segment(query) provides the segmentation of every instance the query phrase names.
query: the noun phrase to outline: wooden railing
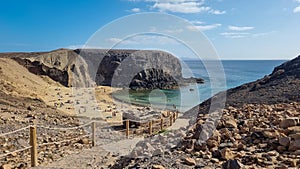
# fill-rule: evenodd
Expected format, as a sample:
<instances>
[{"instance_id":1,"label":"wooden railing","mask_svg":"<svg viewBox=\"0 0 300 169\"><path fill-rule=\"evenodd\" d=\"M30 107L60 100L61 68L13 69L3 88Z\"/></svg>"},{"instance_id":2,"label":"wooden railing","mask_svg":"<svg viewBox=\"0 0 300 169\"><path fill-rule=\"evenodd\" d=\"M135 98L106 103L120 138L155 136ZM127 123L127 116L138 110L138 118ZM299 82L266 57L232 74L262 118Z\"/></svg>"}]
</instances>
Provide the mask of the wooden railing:
<instances>
[{"instance_id":1,"label":"wooden railing","mask_svg":"<svg viewBox=\"0 0 300 169\"><path fill-rule=\"evenodd\" d=\"M79 126L67 128L53 128L41 126L33 125L29 126L16 130L6 133L0 133L0 138L5 138L5 136L19 132L29 129L30 137L30 141L29 139L30 146L10 152L4 154L0 154L0 159L13 154L22 152L30 149L31 163L31 167L34 167L38 165L38 147L46 146L55 144L59 144L70 141L78 140L85 137L90 137L90 135L85 135L78 137L55 142L53 142L38 144L37 139L37 128L41 128L51 130L74 130L90 126L91 128L92 133L91 134L91 138L92 146L96 146L96 125L97 121L91 121L87 123ZM120 130L120 132L125 131L125 135L129 138L130 134L134 135L134 133L137 135L143 134L147 134L151 135L154 133L161 131L165 128L172 126L172 125L178 117L178 112L171 112L165 117L161 116L161 118L159 119L152 119L148 121L136 121L128 119L123 121L124 123L125 121L125 130ZM136 123L142 125L138 128L130 128L130 123ZM143 131L139 134L137 134L138 131Z\"/></svg>"},{"instance_id":2,"label":"wooden railing","mask_svg":"<svg viewBox=\"0 0 300 169\"><path fill-rule=\"evenodd\" d=\"M139 135L147 134L152 135L152 134L163 130L168 127L172 126L175 121L178 117L178 112L168 112L168 115L165 117L162 115L160 119L153 119L146 121L137 121L128 119L123 121L125 124L126 131L125 132L126 136L128 137L131 135L129 134L136 135L134 134ZM133 128L130 127L130 126L132 123L139 124L141 125ZM138 132L141 131L143 132Z\"/></svg>"}]
</instances>

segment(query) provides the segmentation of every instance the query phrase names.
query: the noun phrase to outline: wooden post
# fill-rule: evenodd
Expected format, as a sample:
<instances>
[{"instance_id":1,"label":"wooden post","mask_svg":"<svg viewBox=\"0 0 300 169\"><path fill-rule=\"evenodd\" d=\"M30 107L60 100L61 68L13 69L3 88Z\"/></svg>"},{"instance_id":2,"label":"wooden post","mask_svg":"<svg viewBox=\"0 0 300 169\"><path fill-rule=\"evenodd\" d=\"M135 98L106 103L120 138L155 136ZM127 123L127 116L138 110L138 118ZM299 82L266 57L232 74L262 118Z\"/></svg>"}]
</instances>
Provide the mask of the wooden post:
<instances>
[{"instance_id":1,"label":"wooden post","mask_svg":"<svg viewBox=\"0 0 300 169\"><path fill-rule=\"evenodd\" d=\"M149 134L152 135L152 120L150 120L149 123Z\"/></svg>"},{"instance_id":2,"label":"wooden post","mask_svg":"<svg viewBox=\"0 0 300 169\"><path fill-rule=\"evenodd\" d=\"M175 112L171 115L173 115L173 123L175 123L176 117L176 113Z\"/></svg>"},{"instance_id":3,"label":"wooden post","mask_svg":"<svg viewBox=\"0 0 300 169\"><path fill-rule=\"evenodd\" d=\"M163 117L161 117L160 121L161 119L160 124L160 130L163 130Z\"/></svg>"},{"instance_id":4,"label":"wooden post","mask_svg":"<svg viewBox=\"0 0 300 169\"><path fill-rule=\"evenodd\" d=\"M96 138L95 140L96 136L96 124L94 120L91 125L92 131L92 146L95 146L96 144Z\"/></svg>"},{"instance_id":5,"label":"wooden post","mask_svg":"<svg viewBox=\"0 0 300 169\"><path fill-rule=\"evenodd\" d=\"M36 126L31 126L30 129L30 137L31 153L31 167L36 167L37 165L37 143L36 130Z\"/></svg>"},{"instance_id":6,"label":"wooden post","mask_svg":"<svg viewBox=\"0 0 300 169\"><path fill-rule=\"evenodd\" d=\"M129 136L129 120L126 120L126 135L128 139Z\"/></svg>"},{"instance_id":7,"label":"wooden post","mask_svg":"<svg viewBox=\"0 0 300 169\"><path fill-rule=\"evenodd\" d=\"M172 113L169 117L170 121L170 126L172 126L173 122L173 120Z\"/></svg>"}]
</instances>

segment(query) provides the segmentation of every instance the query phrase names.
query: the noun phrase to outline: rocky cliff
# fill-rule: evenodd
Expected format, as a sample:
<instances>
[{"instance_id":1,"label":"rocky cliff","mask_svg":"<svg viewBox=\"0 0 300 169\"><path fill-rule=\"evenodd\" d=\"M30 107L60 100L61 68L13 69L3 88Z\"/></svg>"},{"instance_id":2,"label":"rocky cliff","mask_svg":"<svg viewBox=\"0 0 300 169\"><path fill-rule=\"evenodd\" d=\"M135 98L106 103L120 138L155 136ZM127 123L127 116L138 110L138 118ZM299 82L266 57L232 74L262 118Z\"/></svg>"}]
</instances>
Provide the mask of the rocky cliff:
<instances>
[{"instance_id":1,"label":"rocky cliff","mask_svg":"<svg viewBox=\"0 0 300 169\"><path fill-rule=\"evenodd\" d=\"M142 89L153 89L157 88L164 89L171 89L187 83L203 83L203 79L198 79L192 78L186 79L182 77L182 70L180 62L176 57L166 52L149 50L116 50L94 49L80 49L74 50L61 49L50 52L34 53L17 53L3 54L3 56L14 58L18 63L26 67L31 72L35 74L48 76L52 79L59 82L63 85L68 87L73 86L82 87L91 86L95 84L129 88L137 90Z\"/></svg>"},{"instance_id":2,"label":"rocky cliff","mask_svg":"<svg viewBox=\"0 0 300 169\"><path fill-rule=\"evenodd\" d=\"M4 55L4 57L9 57L15 60L20 64L28 69L32 73L39 75L45 75L67 87L76 86L91 86L93 83L90 78L87 65L77 53L71 50L65 49L59 49L50 52L28 53L16 53Z\"/></svg>"},{"instance_id":3,"label":"rocky cliff","mask_svg":"<svg viewBox=\"0 0 300 169\"><path fill-rule=\"evenodd\" d=\"M141 51L129 50L111 50L106 52L103 58L100 63L97 71L95 80L98 85L110 85L120 87L129 87L133 89L148 89L161 88L165 89L169 88L173 88L178 85L179 82L182 77L181 70L182 70L180 62L177 58L170 54L165 52L159 51L149 51L145 50Z\"/></svg>"}]
</instances>

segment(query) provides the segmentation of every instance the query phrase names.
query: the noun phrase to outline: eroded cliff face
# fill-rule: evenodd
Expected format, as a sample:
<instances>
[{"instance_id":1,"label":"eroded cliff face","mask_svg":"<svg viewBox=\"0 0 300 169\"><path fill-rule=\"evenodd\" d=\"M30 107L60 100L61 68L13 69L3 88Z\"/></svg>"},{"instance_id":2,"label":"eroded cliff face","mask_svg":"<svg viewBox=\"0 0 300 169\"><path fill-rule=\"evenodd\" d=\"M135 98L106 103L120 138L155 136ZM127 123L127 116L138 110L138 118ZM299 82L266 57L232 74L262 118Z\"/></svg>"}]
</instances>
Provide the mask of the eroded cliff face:
<instances>
[{"instance_id":1,"label":"eroded cliff face","mask_svg":"<svg viewBox=\"0 0 300 169\"><path fill-rule=\"evenodd\" d=\"M182 76L182 70L180 62L176 57L166 52L150 50L114 50L94 49L74 50L60 49L50 52L36 53L16 57L10 56L16 60L20 64L24 66L31 72L35 74L48 76L54 80L59 82L63 85L69 87L86 87L95 85L106 85L116 87L123 87L137 90L142 89L153 89L157 88L164 89L170 89L175 88L182 83L187 81Z\"/></svg>"},{"instance_id":2,"label":"eroded cliff face","mask_svg":"<svg viewBox=\"0 0 300 169\"><path fill-rule=\"evenodd\" d=\"M52 51L29 55L26 55L26 57L19 57L17 54L16 57L12 56L12 58L22 65L28 69L31 73L39 75L45 75L67 87L75 86L82 87L92 86L93 82L90 78L89 74L87 70L88 66L77 53L71 50L63 49Z\"/></svg>"},{"instance_id":3,"label":"eroded cliff face","mask_svg":"<svg viewBox=\"0 0 300 169\"><path fill-rule=\"evenodd\" d=\"M132 89L152 89L156 88L165 89L170 89L176 87L180 82L182 78L180 61L175 57L168 53L160 51L149 51L141 50L143 51L131 50L109 50L104 56L99 65L96 75L95 82L99 85L106 85L118 87L129 87Z\"/></svg>"}]
</instances>

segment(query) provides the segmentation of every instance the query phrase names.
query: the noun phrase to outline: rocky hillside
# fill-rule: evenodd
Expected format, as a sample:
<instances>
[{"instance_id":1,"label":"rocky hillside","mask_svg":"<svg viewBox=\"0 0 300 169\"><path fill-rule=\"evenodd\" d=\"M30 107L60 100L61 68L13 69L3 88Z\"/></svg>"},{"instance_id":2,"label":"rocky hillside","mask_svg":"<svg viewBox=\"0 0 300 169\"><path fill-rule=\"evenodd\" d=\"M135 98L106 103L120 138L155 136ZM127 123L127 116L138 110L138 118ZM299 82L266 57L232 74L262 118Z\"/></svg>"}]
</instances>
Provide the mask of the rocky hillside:
<instances>
[{"instance_id":1,"label":"rocky hillside","mask_svg":"<svg viewBox=\"0 0 300 169\"><path fill-rule=\"evenodd\" d=\"M300 93L299 89L300 83L300 55L294 59L286 62L281 65L276 67L271 74L264 77L256 81L244 84L235 88L227 90L226 93L222 92L214 96L213 98L220 98L226 94L226 106L241 106L247 103L256 104L272 104L281 103L300 102ZM198 106L189 111L191 112L199 111L199 113L208 113L211 102L212 98L202 103Z\"/></svg>"},{"instance_id":2,"label":"rocky hillside","mask_svg":"<svg viewBox=\"0 0 300 169\"><path fill-rule=\"evenodd\" d=\"M80 123L78 119L62 112L59 108L54 106L55 102L50 101L59 98L58 92L68 91L65 87L47 77L38 76L31 73L12 59L8 58L0 58L0 133L6 133L31 125L38 125L50 127L65 127L78 126ZM39 163L47 163L62 157L61 156L79 151L85 147L89 147L89 144L78 144L74 141L60 147L53 145L40 147L39 154ZM28 129L10 134L4 136L0 134L0 153L1 155L29 146L29 134ZM30 151L24 151L19 153L13 153L10 155L4 157L0 157L0 168L21 168L19 169L29 168L30 164ZM55 132L39 128L38 131L38 144L61 140L65 138L75 138L84 135L84 131L78 132L71 131L67 132ZM66 108L64 112L68 112Z\"/></svg>"},{"instance_id":3,"label":"rocky hillside","mask_svg":"<svg viewBox=\"0 0 300 169\"><path fill-rule=\"evenodd\" d=\"M239 159L239 161L232 161L229 163L242 164L249 164L261 167L272 166L279 164L273 157L279 159L278 155L284 155L285 159L295 157L290 155L294 154L299 155L300 144L298 136L300 133L300 116L299 111L300 93L299 89L300 83L300 55L298 57L275 68L273 72L263 78L226 91L226 99L225 109L221 110L209 110L212 99L222 98L225 94L223 91L189 111L187 114L191 114L197 112L198 115L196 124L192 125L185 140L185 150L189 150L194 151L194 149L205 151L209 150L211 155L227 160L231 159ZM253 157L253 152L248 152L249 157L247 159L239 157L246 157L247 153L239 156L237 152L246 148L253 147L252 151L256 151L269 153L269 155L264 155ZM299 165L300 160L290 160L283 163L290 167L295 167ZM220 137L215 138L215 132L221 133ZM271 156L270 151L276 153ZM229 135L223 137L224 133ZM215 127L219 130L214 131ZM211 114L203 115L209 112ZM237 141L239 137L241 142Z\"/></svg>"},{"instance_id":4,"label":"rocky hillside","mask_svg":"<svg viewBox=\"0 0 300 169\"><path fill-rule=\"evenodd\" d=\"M268 168L274 168L278 169L299 168L300 164L299 156L300 154L300 104L295 102L290 104L274 104L270 105L260 104L246 104L241 107L229 107L223 110L223 115L216 123L216 128L210 138L201 144L198 144L198 138L192 133L197 133L197 131L205 131L205 127L200 129L199 126L204 126L207 120L212 118L213 114L200 114L197 124L190 128L188 133L184 136L185 130L180 129L174 132L170 132L162 135L154 136L149 140L142 144L137 146L133 152L131 158L121 158L114 166L115 169L122 168L130 169L137 168L170 169L168 168L185 169L199 168L210 169L245 169ZM184 137L181 143L176 143L176 139Z\"/></svg>"},{"instance_id":5,"label":"rocky hillside","mask_svg":"<svg viewBox=\"0 0 300 169\"><path fill-rule=\"evenodd\" d=\"M192 114L198 114L196 123L191 125L179 144L175 145L170 142L163 142L165 138L153 142L156 144L139 150L146 154L154 154L151 152L158 152L160 146L170 144L174 147L158 155L153 155L146 160L142 158L131 159L121 158L115 168L121 167L128 168L145 168L149 167L162 169L167 168L204 168L241 169L264 168L274 168L279 169L300 168L300 94L299 92L300 82L299 74L300 72L300 56L275 68L273 72L265 77L254 82L248 83L243 85L218 94L189 111L187 117L191 117ZM227 96L226 105L224 109L215 109L208 114L211 100L221 98L226 94ZM170 140L177 137L175 132ZM176 133L185 132L183 130ZM169 137L173 133L168 133ZM216 105L221 104L217 101Z\"/></svg>"}]
</instances>

